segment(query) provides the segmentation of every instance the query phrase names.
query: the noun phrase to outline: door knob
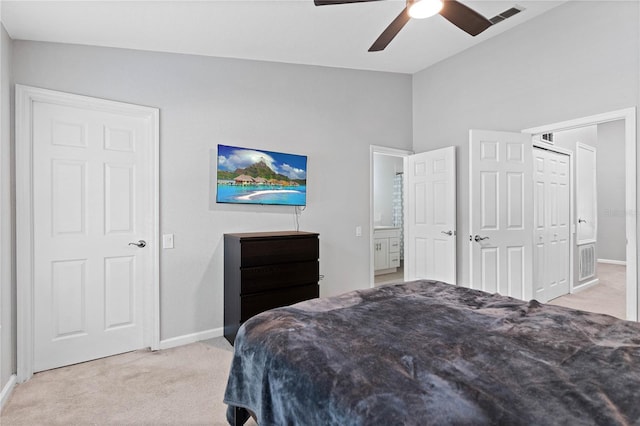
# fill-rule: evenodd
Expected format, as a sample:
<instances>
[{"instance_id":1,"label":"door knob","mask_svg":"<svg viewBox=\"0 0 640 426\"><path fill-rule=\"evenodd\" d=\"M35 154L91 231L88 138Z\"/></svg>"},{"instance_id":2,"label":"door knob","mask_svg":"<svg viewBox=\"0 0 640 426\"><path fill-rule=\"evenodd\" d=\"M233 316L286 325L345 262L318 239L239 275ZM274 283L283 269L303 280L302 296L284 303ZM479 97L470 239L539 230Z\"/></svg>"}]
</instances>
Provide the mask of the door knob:
<instances>
[{"instance_id":1,"label":"door knob","mask_svg":"<svg viewBox=\"0 0 640 426\"><path fill-rule=\"evenodd\" d=\"M578 223L586 223L588 222L584 219L580 218L578 219Z\"/></svg>"},{"instance_id":2,"label":"door knob","mask_svg":"<svg viewBox=\"0 0 640 426\"><path fill-rule=\"evenodd\" d=\"M146 246L146 242L144 240L140 240L136 243L137 242L131 242L127 245L134 245L138 247L139 248L144 248Z\"/></svg>"},{"instance_id":3,"label":"door knob","mask_svg":"<svg viewBox=\"0 0 640 426\"><path fill-rule=\"evenodd\" d=\"M441 233L447 235L451 236L453 235L453 231L449 230L450 231L441 231Z\"/></svg>"},{"instance_id":4,"label":"door knob","mask_svg":"<svg viewBox=\"0 0 640 426\"><path fill-rule=\"evenodd\" d=\"M489 239L489 237L480 237L479 235L475 235L474 240L477 242L479 242L483 240Z\"/></svg>"}]
</instances>

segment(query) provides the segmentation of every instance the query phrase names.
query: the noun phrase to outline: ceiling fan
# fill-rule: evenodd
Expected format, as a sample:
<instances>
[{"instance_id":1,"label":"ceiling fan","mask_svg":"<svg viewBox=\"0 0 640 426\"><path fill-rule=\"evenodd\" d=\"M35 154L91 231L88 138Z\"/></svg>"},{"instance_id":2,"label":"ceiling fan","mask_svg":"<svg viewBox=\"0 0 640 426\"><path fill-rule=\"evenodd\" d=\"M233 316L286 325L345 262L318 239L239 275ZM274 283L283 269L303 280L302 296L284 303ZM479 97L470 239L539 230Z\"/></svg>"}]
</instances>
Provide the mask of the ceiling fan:
<instances>
[{"instance_id":1,"label":"ceiling fan","mask_svg":"<svg viewBox=\"0 0 640 426\"><path fill-rule=\"evenodd\" d=\"M489 19L472 9L456 0L406 0L406 6L401 12L382 33L369 49L370 52L384 50L387 46L412 17L419 19L439 14L456 26L472 36L476 36L492 26L522 11L522 7L513 7ZM316 6L356 3L376 1L381 0L313 0Z\"/></svg>"}]
</instances>

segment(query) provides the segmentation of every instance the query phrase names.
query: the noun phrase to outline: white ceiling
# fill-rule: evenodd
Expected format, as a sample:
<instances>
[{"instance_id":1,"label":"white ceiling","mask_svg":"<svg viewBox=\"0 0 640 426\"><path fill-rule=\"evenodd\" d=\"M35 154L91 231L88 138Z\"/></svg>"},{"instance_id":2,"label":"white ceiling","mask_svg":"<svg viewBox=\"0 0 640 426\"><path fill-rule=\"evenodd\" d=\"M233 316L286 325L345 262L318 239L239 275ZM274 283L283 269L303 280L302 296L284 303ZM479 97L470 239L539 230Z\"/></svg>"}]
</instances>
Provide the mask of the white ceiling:
<instances>
[{"instance_id":1,"label":"white ceiling","mask_svg":"<svg viewBox=\"0 0 640 426\"><path fill-rule=\"evenodd\" d=\"M411 20L383 52L367 52L369 46L405 6L405 0L394 0L316 7L311 0L284 0L126 1L110 0L58 1L2 0L2 20L12 39L81 44L235 58L405 73L414 73L539 15L564 2L540 0L462 1L468 6L490 18L515 5L524 6L525 11L490 28L475 38L468 35L439 15L423 20Z\"/></svg>"}]
</instances>

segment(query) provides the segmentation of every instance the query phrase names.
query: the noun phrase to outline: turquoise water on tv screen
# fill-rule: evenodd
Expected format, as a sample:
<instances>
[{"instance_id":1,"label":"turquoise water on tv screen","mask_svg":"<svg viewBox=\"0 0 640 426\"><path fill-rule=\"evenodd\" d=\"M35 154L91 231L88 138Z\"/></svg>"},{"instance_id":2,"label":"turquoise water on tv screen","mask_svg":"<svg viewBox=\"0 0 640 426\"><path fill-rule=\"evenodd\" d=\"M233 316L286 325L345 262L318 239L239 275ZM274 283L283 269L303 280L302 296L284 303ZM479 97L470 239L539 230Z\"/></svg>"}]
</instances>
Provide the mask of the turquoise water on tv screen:
<instances>
[{"instance_id":1,"label":"turquoise water on tv screen","mask_svg":"<svg viewBox=\"0 0 640 426\"><path fill-rule=\"evenodd\" d=\"M301 206L306 205L306 185L294 186L249 185L232 185L219 183L217 186L217 202L222 203L270 204L273 205L286 205Z\"/></svg>"}]
</instances>

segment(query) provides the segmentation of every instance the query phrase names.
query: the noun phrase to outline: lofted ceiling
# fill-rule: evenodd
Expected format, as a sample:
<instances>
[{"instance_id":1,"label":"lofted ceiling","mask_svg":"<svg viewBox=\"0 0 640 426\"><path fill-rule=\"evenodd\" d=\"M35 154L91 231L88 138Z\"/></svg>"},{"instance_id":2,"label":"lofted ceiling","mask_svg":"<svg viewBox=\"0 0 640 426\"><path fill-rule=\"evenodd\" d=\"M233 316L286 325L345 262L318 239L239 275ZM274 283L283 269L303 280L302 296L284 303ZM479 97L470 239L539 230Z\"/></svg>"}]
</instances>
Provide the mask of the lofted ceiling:
<instances>
[{"instance_id":1,"label":"lofted ceiling","mask_svg":"<svg viewBox=\"0 0 640 426\"><path fill-rule=\"evenodd\" d=\"M411 20L383 52L367 52L370 45L405 6L405 0L392 0L316 7L312 0L262 0L142 1L110 0L58 1L2 0L2 20L10 36L15 40L43 41L112 47L302 64L404 73L412 74L500 33L506 31L559 5L564 1L509 1L460 1L489 18L516 5L524 7L524 11L490 28L476 37L469 36L439 15L421 20Z\"/></svg>"}]
</instances>

